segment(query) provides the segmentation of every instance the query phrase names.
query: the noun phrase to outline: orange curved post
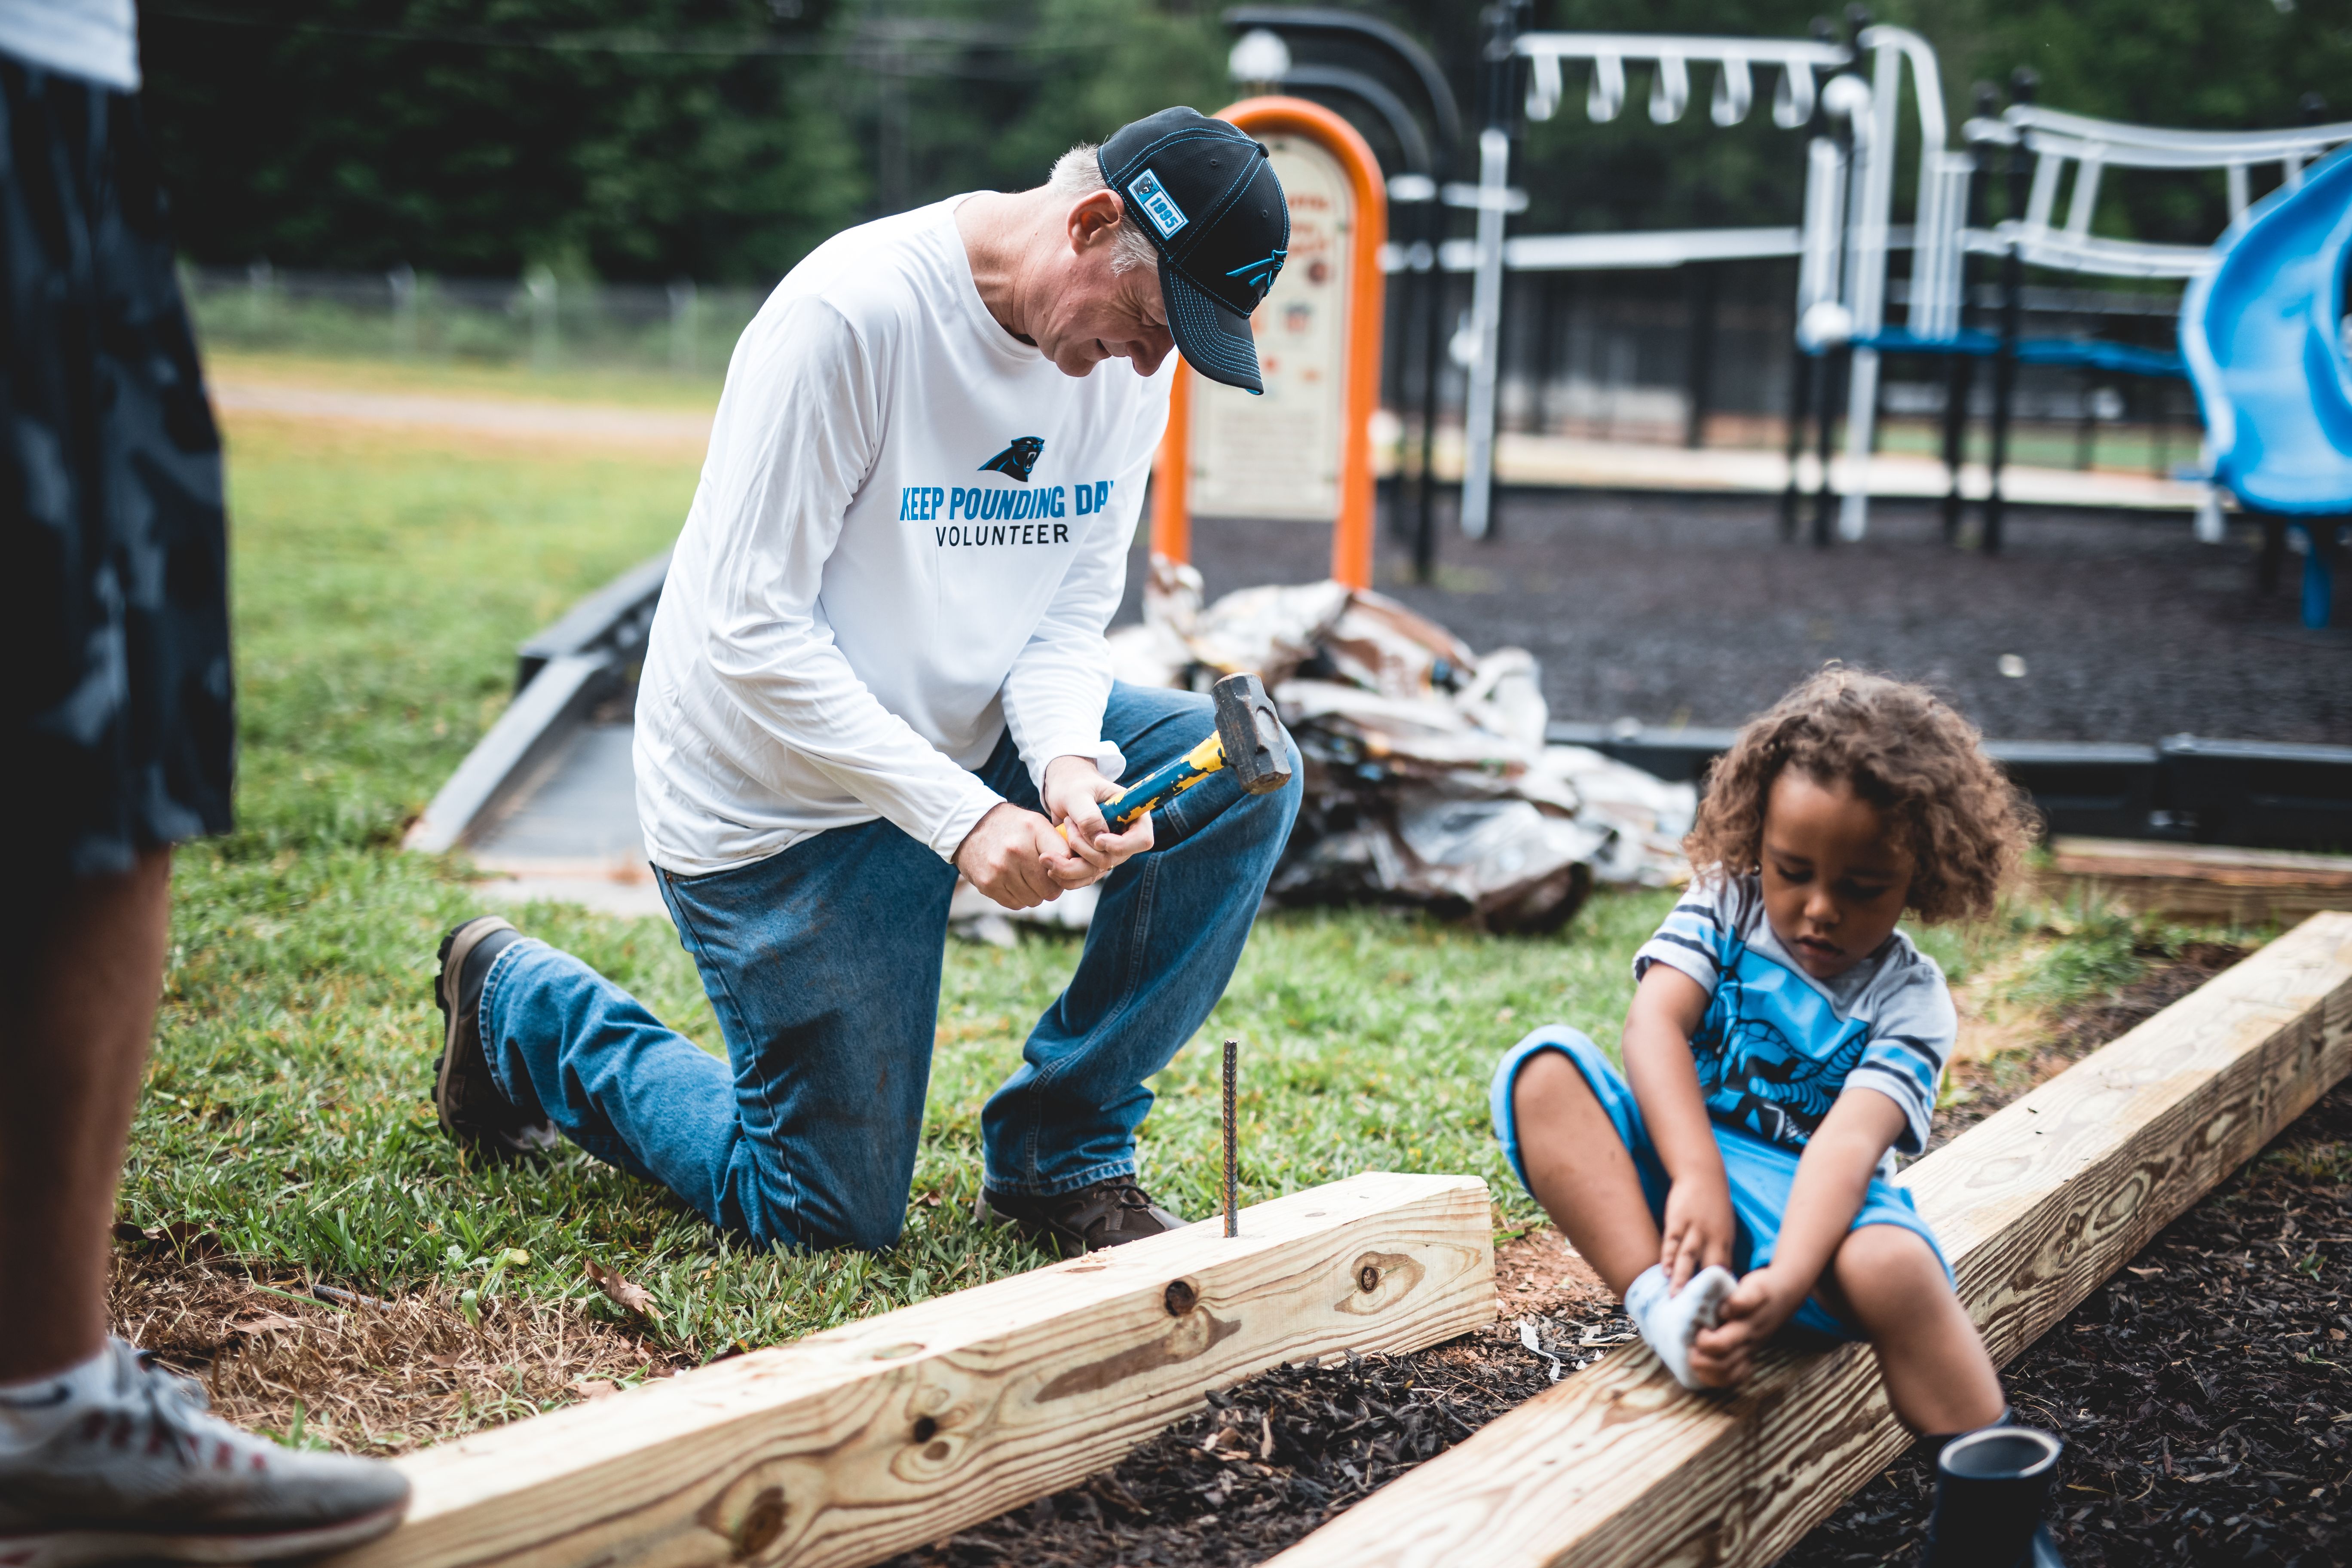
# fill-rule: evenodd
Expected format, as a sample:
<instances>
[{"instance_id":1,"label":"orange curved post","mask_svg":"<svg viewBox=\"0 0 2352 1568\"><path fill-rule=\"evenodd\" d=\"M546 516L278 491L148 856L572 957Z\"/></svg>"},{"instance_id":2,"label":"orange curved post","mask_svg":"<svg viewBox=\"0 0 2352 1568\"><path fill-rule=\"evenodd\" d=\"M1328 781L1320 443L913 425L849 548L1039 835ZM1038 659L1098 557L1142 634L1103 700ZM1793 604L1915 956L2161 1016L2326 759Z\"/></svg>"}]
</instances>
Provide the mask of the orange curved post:
<instances>
[{"instance_id":1,"label":"orange curved post","mask_svg":"<svg viewBox=\"0 0 2352 1568\"><path fill-rule=\"evenodd\" d=\"M1251 133L1299 135L1318 143L1339 159L1347 173L1355 205L1350 266L1339 512L1335 521L1331 576L1349 588L1371 586L1374 527L1374 494L1370 425L1377 407L1385 285L1377 258L1386 239L1385 184L1370 146L1345 119L1323 106L1297 98L1268 96L1244 100L1221 110L1218 116ZM1191 375L1180 368L1171 392L1166 430L1155 467L1151 549L1157 553L1182 563L1190 557L1190 452Z\"/></svg>"}]
</instances>

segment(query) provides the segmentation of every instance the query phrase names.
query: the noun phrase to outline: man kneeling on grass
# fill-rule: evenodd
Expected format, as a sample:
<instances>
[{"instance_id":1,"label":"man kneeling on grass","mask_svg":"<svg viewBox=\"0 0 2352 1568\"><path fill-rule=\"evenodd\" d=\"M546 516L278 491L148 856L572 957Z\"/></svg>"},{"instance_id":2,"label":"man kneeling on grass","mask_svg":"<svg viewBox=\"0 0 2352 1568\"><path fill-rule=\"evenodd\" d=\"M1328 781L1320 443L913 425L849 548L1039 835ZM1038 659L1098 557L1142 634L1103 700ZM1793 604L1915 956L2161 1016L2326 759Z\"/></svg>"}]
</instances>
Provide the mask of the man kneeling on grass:
<instances>
[{"instance_id":1,"label":"man kneeling on grass","mask_svg":"<svg viewBox=\"0 0 2352 1568\"><path fill-rule=\"evenodd\" d=\"M1167 405L1173 343L1206 376L1260 391L1248 318L1285 258L1288 210L1263 148L1232 125L1171 108L1062 157L1044 188L959 197L845 232L814 251L782 281L735 349L702 477L665 584L636 702L636 794L648 857L684 945L696 959L730 1051L721 1065L577 960L481 916L444 940L436 993L447 1020L435 1096L444 1127L459 1141L510 1153L550 1146L557 1134L677 1193L711 1221L770 1246L886 1247L900 1235L924 1108L950 900L959 872L1004 908L1027 909L1099 880L1103 890L1074 980L1030 1033L1023 1064L985 1106L982 1215L1067 1251L1116 1246L1181 1224L1136 1184L1134 1135L1153 1099L1144 1084L1201 1026L1231 974L1297 806L1297 786L1249 797L1223 771L1117 834L1100 812L1120 778L1179 758L1214 727L1208 697L1115 683L1105 637Z\"/></svg>"},{"instance_id":2,"label":"man kneeling on grass","mask_svg":"<svg viewBox=\"0 0 2352 1568\"><path fill-rule=\"evenodd\" d=\"M1687 849L1697 872L1693 887L1633 960L1638 988L1622 1029L1622 1078L1589 1038L1564 1026L1537 1029L1507 1054L1493 1081L1493 1119L1515 1173L1624 1302L1643 1339L1686 1387L1729 1389L1746 1380L1756 1351L1787 1326L1815 1342L1868 1340L1896 1415L1937 1447L2008 1421L1997 1372L1956 1292L1936 1238L1893 1176L1893 1150L1921 1152L1958 1018L1941 972L1896 926L1906 909L1932 921L1987 913L2023 847L2028 810L1961 718L1922 689L1831 666L1748 725L1716 767Z\"/></svg>"}]
</instances>

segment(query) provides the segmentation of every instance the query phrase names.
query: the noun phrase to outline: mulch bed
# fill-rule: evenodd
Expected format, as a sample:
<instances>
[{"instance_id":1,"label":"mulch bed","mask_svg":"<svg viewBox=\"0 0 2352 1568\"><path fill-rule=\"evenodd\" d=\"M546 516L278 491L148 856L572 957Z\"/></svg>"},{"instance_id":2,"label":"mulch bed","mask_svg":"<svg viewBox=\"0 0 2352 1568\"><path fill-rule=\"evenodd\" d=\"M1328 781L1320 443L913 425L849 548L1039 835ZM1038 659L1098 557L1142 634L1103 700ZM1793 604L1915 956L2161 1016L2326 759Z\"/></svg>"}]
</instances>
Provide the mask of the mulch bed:
<instances>
[{"instance_id":1,"label":"mulch bed","mask_svg":"<svg viewBox=\"0 0 2352 1568\"><path fill-rule=\"evenodd\" d=\"M2057 1526L2075 1568L2159 1563L2337 1563L2352 1558L2343 1504L2352 1466L2352 1086L2326 1097L2238 1176L2189 1213L2004 1373L2020 1417L2067 1437ZM1521 1322L1570 1375L1631 1333L1612 1298L1554 1232L1543 1228L1498 1253L1498 1325L1414 1354L1276 1370L1214 1395L1211 1406L1087 1482L893 1560L890 1568L957 1568L996 1563L1238 1568L1277 1553L1360 1499L1525 1401L1553 1380L1553 1362L1522 1342ZM2111 996L2063 1013L2032 1052L1960 1068L1975 1097L1939 1113L1934 1146L2193 990L2245 953L2224 942L2189 942ZM1906 1458L1784 1557L1780 1568L1851 1568L1910 1559L1923 1540L1932 1477L1926 1459Z\"/></svg>"},{"instance_id":2,"label":"mulch bed","mask_svg":"<svg viewBox=\"0 0 2352 1568\"><path fill-rule=\"evenodd\" d=\"M2313 1568L2352 1561L2352 1087L2339 1087L2288 1129L2262 1157L2167 1229L2126 1268L2004 1371L2019 1418L2063 1436L2056 1533L2072 1568L2128 1568L2162 1563ZM1902 1559L1923 1541L1933 1477L1927 1458L1908 1457L1871 1484L1781 1560L1780 1568L1860 1568Z\"/></svg>"},{"instance_id":3,"label":"mulch bed","mask_svg":"<svg viewBox=\"0 0 2352 1568\"><path fill-rule=\"evenodd\" d=\"M1410 582L1410 546L1381 520L1374 586L1466 637L1477 652L1515 645L1536 655L1552 719L1607 723L1625 716L1653 726L1738 726L1831 658L1928 684L1992 738L2148 742L2167 734L2341 744L2352 740L2352 657L2306 644L2290 653L2274 637L2297 624L2295 574L2267 596L2256 593L2251 527L2240 521L2228 547L2197 543L2186 521L2091 509L2012 509L2000 555L1947 549L1937 502L1878 500L1871 509L1869 540L1825 550L1780 540L1775 497L1648 495L1505 488L1490 539L1472 543L1441 516L1437 584ZM1329 574L1330 530L1289 521L1196 516L1191 551L1212 598L1246 585L1318 581ZM1138 538L1119 619L1138 619L1149 542ZM2002 654L2024 660L2021 677L2002 673Z\"/></svg>"},{"instance_id":4,"label":"mulch bed","mask_svg":"<svg viewBox=\"0 0 2352 1568\"><path fill-rule=\"evenodd\" d=\"M1544 1229L1505 1246L1496 1258L1500 1324L1409 1355L1347 1356L1321 1365L1285 1365L1210 1397L1210 1408L1163 1432L1108 1472L893 1561L887 1568L959 1568L1002 1563L1061 1568L1153 1564L1172 1568L1241 1568L1272 1556L1380 1488L1633 1336L1612 1295L1554 1232ZM1530 1326L1539 1352L1524 1342L1521 1323Z\"/></svg>"}]
</instances>

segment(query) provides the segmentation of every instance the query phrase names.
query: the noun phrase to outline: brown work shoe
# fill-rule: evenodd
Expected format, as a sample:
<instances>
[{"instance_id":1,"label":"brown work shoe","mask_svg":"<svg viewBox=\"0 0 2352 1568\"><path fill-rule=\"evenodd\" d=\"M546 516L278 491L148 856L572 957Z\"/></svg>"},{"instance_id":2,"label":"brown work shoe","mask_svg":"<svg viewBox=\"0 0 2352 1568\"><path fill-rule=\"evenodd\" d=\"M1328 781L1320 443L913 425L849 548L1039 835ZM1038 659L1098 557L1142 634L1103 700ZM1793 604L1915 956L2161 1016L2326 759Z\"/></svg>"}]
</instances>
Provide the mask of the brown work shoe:
<instances>
[{"instance_id":1,"label":"brown work shoe","mask_svg":"<svg viewBox=\"0 0 2352 1568\"><path fill-rule=\"evenodd\" d=\"M1028 1239L1049 1246L1064 1257L1118 1246L1179 1228L1188 1222L1155 1203L1130 1175L1118 1175L1069 1193L1040 1197L983 1191L976 1207L976 1217L985 1224L1012 1224Z\"/></svg>"},{"instance_id":2,"label":"brown work shoe","mask_svg":"<svg viewBox=\"0 0 2352 1568\"><path fill-rule=\"evenodd\" d=\"M433 995L444 1016L443 1052L435 1064L433 1100L443 1130L459 1144L505 1159L544 1152L558 1145L558 1133L542 1113L535 1118L507 1100L492 1074L480 1034L479 1002L496 958L521 936L510 923L496 916L479 916L457 924L444 936L439 948Z\"/></svg>"}]
</instances>

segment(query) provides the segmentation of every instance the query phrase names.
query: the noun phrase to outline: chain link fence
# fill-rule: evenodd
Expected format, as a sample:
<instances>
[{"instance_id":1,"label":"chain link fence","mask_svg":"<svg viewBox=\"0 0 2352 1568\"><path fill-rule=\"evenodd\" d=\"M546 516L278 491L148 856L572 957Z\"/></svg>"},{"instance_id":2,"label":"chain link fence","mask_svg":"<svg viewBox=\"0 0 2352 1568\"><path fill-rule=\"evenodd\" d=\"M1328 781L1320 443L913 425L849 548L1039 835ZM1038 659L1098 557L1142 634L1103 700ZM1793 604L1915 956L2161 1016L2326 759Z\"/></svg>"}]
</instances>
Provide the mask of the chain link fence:
<instances>
[{"instance_id":1,"label":"chain link fence","mask_svg":"<svg viewBox=\"0 0 2352 1568\"><path fill-rule=\"evenodd\" d=\"M282 270L259 263L242 269L184 267L182 286L206 348L530 366L540 372L604 368L666 371L689 377L721 371L739 336L766 298L766 289L705 287L683 280L665 286L567 283L542 270L519 279L450 279L420 275L405 268L373 275Z\"/></svg>"}]
</instances>

